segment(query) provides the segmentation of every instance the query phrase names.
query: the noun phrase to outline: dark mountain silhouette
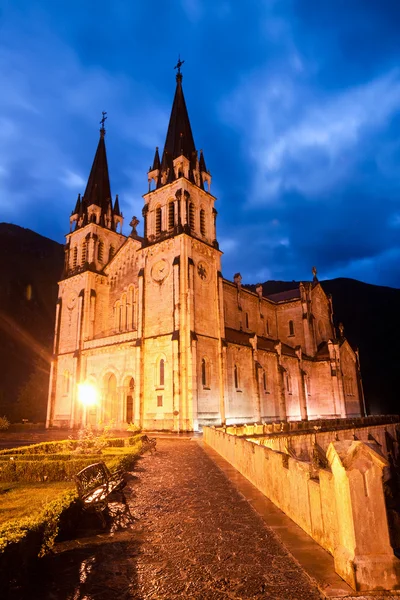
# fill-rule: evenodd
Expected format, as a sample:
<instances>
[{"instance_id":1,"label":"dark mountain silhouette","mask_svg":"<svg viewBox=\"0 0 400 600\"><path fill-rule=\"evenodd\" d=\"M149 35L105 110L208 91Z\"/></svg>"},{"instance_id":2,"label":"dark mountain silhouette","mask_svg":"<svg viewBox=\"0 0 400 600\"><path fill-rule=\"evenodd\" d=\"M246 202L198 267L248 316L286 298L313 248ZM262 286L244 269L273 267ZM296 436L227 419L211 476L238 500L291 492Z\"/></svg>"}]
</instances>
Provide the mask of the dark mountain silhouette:
<instances>
[{"instance_id":1,"label":"dark mountain silhouette","mask_svg":"<svg viewBox=\"0 0 400 600\"><path fill-rule=\"evenodd\" d=\"M61 275L63 264L63 246L30 230L12 224L0 223L0 362L1 366L0 385L0 415L5 414L14 421L23 418L44 421L46 408L46 395L44 391L48 385L57 293L57 283ZM42 400L36 402L34 407L22 406L18 399L23 388L25 398L30 395L28 381L32 382L31 398L37 397L37 389L40 388Z\"/></svg>"},{"instance_id":2,"label":"dark mountain silhouette","mask_svg":"<svg viewBox=\"0 0 400 600\"><path fill-rule=\"evenodd\" d=\"M23 418L44 421L46 412L47 391L53 340L57 285L62 272L64 255L63 246L28 229L5 223L0 223L0 272L1 276L0 295L0 416L5 414L14 421ZM397 335L400 331L400 289L370 285L351 279L336 279L321 282L325 292L333 295L334 318L337 326L341 321L345 327L345 334L352 346L359 348L363 381L368 413L398 413L397 384L397 366L400 362L400 351L397 341ZM293 288L299 282L268 281L263 284L264 296ZM256 286L244 286L254 290Z\"/></svg>"}]
</instances>

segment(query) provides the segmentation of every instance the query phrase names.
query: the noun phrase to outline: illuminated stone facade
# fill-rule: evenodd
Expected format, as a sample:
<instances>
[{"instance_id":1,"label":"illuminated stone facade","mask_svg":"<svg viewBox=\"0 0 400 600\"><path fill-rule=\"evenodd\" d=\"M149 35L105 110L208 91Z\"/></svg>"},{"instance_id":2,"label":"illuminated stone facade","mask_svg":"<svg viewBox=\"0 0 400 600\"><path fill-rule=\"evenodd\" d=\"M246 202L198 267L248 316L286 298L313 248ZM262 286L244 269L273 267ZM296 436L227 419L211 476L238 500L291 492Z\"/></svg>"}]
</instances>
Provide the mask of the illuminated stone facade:
<instances>
[{"instance_id":1,"label":"illuminated stone facade","mask_svg":"<svg viewBox=\"0 0 400 600\"><path fill-rule=\"evenodd\" d=\"M236 274L232 283L221 275L221 252L217 243L215 199L210 193L211 179L203 154L196 151L182 89L182 76L178 73L176 91L164 150L160 159L157 149L148 177L150 190L144 197L144 237L136 234L137 220L132 220L132 234L122 235L122 219L118 198L112 203L103 128L85 194L79 197L71 217L71 231L67 236L64 274L59 287L47 420L48 426L80 426L84 421L95 425L113 420L118 428L132 421L146 429L196 430L203 425L210 424L360 415L360 389L357 357L343 336L336 337L332 319L332 305L316 278L290 291L263 298L261 285L254 293L242 287L240 274ZM84 410L79 401L77 387L80 382L91 382L98 390L98 403Z\"/></svg>"}]
</instances>

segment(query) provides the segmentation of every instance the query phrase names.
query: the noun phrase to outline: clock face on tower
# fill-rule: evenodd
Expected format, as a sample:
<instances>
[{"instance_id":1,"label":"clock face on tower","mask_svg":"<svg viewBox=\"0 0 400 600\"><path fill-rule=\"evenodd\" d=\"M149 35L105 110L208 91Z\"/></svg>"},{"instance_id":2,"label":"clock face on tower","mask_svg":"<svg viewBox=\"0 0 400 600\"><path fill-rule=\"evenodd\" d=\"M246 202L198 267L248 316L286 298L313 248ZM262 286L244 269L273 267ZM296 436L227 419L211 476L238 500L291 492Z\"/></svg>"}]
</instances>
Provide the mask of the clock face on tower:
<instances>
[{"instance_id":1,"label":"clock face on tower","mask_svg":"<svg viewBox=\"0 0 400 600\"><path fill-rule=\"evenodd\" d=\"M197 272L200 278L204 281L206 281L208 278L208 266L203 262L199 262L197 266Z\"/></svg>"},{"instance_id":2,"label":"clock face on tower","mask_svg":"<svg viewBox=\"0 0 400 600\"><path fill-rule=\"evenodd\" d=\"M71 292L68 297L67 302L67 306L69 309L73 309L76 304L77 300L77 295L75 292Z\"/></svg>"},{"instance_id":3,"label":"clock face on tower","mask_svg":"<svg viewBox=\"0 0 400 600\"><path fill-rule=\"evenodd\" d=\"M169 264L163 259L161 259L154 264L151 269L151 275L154 281L158 282L162 282L167 276L169 272Z\"/></svg>"}]
</instances>

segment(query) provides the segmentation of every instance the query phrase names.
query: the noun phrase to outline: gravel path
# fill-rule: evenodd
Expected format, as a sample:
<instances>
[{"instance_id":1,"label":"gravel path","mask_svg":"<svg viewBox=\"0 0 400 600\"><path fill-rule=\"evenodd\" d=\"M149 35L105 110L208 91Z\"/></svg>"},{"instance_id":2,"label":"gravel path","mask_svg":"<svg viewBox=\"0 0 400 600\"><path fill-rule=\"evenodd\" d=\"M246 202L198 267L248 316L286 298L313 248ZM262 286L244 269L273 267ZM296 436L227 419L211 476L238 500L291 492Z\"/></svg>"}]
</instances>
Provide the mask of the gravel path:
<instances>
[{"instance_id":1,"label":"gravel path","mask_svg":"<svg viewBox=\"0 0 400 600\"><path fill-rule=\"evenodd\" d=\"M131 528L109 534L105 533L62 546L63 551L43 562L45 572L29 590L22 591L14 597L47 600L108 600L149 599L238 600L258 599L281 600L318 600L320 596L316 588L257 514L203 450L196 441L172 439L159 439L156 453L147 455L141 460L127 489L127 497L135 520Z\"/></svg>"}]
</instances>

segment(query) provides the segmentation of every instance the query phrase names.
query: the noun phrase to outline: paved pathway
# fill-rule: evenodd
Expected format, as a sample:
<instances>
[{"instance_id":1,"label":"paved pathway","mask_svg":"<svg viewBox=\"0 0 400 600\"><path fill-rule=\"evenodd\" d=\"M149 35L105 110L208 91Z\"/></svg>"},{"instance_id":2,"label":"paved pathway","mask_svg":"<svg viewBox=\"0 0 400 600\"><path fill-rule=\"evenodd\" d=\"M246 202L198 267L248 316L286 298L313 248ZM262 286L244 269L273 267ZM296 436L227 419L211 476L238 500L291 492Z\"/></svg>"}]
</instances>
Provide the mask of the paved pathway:
<instances>
[{"instance_id":1,"label":"paved pathway","mask_svg":"<svg viewBox=\"0 0 400 600\"><path fill-rule=\"evenodd\" d=\"M147 454L139 464L132 486L131 511L136 519L131 530L113 534L95 536L88 542L83 541L47 561L48 573L40 585L41 590L30 590L26 597L47 600L72 600L152 599L241 600L265 598L272 600L318 600L320 596L317 590L260 517L195 441L160 439L156 454Z\"/></svg>"}]
</instances>

